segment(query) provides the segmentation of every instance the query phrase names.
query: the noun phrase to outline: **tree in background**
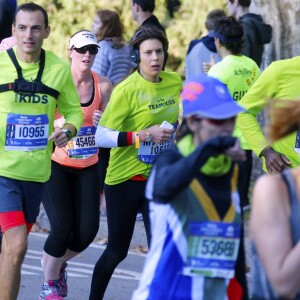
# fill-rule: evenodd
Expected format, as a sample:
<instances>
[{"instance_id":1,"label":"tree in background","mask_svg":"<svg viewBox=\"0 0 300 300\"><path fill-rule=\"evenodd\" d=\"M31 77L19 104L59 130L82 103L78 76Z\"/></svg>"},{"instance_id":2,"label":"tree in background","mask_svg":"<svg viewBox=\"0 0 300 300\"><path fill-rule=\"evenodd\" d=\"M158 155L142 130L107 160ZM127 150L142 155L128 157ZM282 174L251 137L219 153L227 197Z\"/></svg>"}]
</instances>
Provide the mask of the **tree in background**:
<instances>
[{"instance_id":1,"label":"tree in background","mask_svg":"<svg viewBox=\"0 0 300 300\"><path fill-rule=\"evenodd\" d=\"M97 9L113 9L118 12L125 27L125 37L128 42L138 25L132 19L130 10L131 0L92 0L88 1L74 0L36 0L34 1L46 8L49 14L52 31L49 38L45 43L45 47L50 50L63 57L67 58L67 50L68 40L72 33L83 28L90 29ZM183 76L184 74L184 63L188 44L193 39L198 38L205 33L205 28L204 24L207 13L211 10L218 8L225 9L225 1L215 0L156 0L156 5L155 14L166 28L169 41L169 60L167 68L178 72ZM273 39L271 43L267 48L265 61L267 66L272 60L295 56L300 54L300 0L252 0L252 9L261 14L266 22L272 25L273 29ZM178 7L179 1L182 4Z\"/></svg>"},{"instance_id":2,"label":"tree in background","mask_svg":"<svg viewBox=\"0 0 300 300\"><path fill-rule=\"evenodd\" d=\"M45 7L48 12L50 25L52 30L50 36L45 42L45 47L60 56L67 58L67 51L68 41L71 34L81 29L90 29L97 9L112 9L117 11L120 15L125 28L125 37L128 42L138 26L131 17L130 7L131 5L131 0L93 0L87 1L75 0L71 1L67 0L36 0L35 2ZM219 7L220 0L156 0L156 5L155 14L166 28L170 44L169 49L169 62L167 68L177 71L184 76L184 61L188 44L193 39L198 38L203 34L205 29L204 24L207 12L215 8ZM225 4L222 2L222 8Z\"/></svg>"}]
</instances>

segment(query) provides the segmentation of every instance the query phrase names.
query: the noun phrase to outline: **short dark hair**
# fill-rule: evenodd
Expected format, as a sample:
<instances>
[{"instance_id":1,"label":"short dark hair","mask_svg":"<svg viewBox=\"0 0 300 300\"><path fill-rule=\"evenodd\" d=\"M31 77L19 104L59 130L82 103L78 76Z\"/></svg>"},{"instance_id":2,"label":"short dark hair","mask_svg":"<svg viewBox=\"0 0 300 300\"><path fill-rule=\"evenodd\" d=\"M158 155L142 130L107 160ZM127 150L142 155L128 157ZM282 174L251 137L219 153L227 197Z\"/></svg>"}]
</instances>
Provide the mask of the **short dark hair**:
<instances>
[{"instance_id":1,"label":"short dark hair","mask_svg":"<svg viewBox=\"0 0 300 300\"><path fill-rule=\"evenodd\" d=\"M132 0L133 4L137 4L141 7L142 11L146 12L150 12L152 13L154 11L155 7L155 0Z\"/></svg>"},{"instance_id":2,"label":"short dark hair","mask_svg":"<svg viewBox=\"0 0 300 300\"><path fill-rule=\"evenodd\" d=\"M206 29L210 31L215 29L216 25L219 21L221 19L226 18L226 14L224 10L219 9L215 9L215 10L210 11L207 16L206 19L205 25Z\"/></svg>"},{"instance_id":3,"label":"short dark hair","mask_svg":"<svg viewBox=\"0 0 300 300\"><path fill-rule=\"evenodd\" d=\"M221 37L220 40L221 44L235 55L241 54L243 46L243 28L241 24L234 17L230 16L219 21L214 31L220 34L220 36L225 37L222 39Z\"/></svg>"},{"instance_id":4,"label":"short dark hair","mask_svg":"<svg viewBox=\"0 0 300 300\"><path fill-rule=\"evenodd\" d=\"M139 50L140 44L144 41L150 39L157 39L162 43L163 49L165 54L167 54L168 49L168 45L169 43L167 38L164 32L155 27L148 27L142 26L137 30L131 39L129 44L134 48L138 50Z\"/></svg>"},{"instance_id":5,"label":"short dark hair","mask_svg":"<svg viewBox=\"0 0 300 300\"><path fill-rule=\"evenodd\" d=\"M251 4L251 0L238 0L240 6L245 7L249 7ZM235 1L233 0L228 0L232 3Z\"/></svg>"},{"instance_id":6,"label":"short dark hair","mask_svg":"<svg viewBox=\"0 0 300 300\"><path fill-rule=\"evenodd\" d=\"M30 3L25 3L18 6L14 17L13 23L15 26L16 18L16 17L19 11L41 11L44 17L44 21L45 27L46 29L49 25L48 20L48 15L45 9L39 5L32 2L28 2Z\"/></svg>"}]
</instances>

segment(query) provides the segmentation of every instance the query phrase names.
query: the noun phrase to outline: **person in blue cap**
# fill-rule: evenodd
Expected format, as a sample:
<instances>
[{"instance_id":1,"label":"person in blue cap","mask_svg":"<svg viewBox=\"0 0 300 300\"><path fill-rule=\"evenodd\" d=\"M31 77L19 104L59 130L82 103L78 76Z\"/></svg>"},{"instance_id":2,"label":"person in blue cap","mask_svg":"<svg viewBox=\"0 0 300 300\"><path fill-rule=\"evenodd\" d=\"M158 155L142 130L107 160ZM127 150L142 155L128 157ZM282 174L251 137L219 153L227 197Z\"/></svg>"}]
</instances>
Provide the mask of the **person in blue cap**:
<instances>
[{"instance_id":1,"label":"person in blue cap","mask_svg":"<svg viewBox=\"0 0 300 300\"><path fill-rule=\"evenodd\" d=\"M146 195L150 202L150 212L152 240L139 286L134 292L132 300L144 300L148 299L165 300L188 299L194 300L211 299L215 300L234 299L242 299L243 290L235 278L236 272L235 268L238 254L242 246L240 242L241 232L241 210L237 187L238 167L236 160L245 160L245 152L240 148L238 139L232 136L236 115L244 110L232 98L226 86L217 79L201 75L187 82L181 94L183 106L183 128L176 143L157 158L147 184Z\"/></svg>"}]
</instances>

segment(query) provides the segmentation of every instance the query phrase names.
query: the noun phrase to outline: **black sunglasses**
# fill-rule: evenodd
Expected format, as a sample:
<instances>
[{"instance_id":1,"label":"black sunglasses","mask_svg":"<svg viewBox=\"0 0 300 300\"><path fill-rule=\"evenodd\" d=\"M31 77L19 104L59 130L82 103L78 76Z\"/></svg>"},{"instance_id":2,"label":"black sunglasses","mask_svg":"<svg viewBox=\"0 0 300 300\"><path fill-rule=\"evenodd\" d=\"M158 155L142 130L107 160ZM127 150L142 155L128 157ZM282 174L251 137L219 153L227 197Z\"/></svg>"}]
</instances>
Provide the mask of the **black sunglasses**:
<instances>
[{"instance_id":1,"label":"black sunglasses","mask_svg":"<svg viewBox=\"0 0 300 300\"><path fill-rule=\"evenodd\" d=\"M85 54L88 50L90 54L93 55L94 55L98 53L98 47L94 46L83 46L85 47L77 48L73 48L77 53L84 54Z\"/></svg>"},{"instance_id":2,"label":"black sunglasses","mask_svg":"<svg viewBox=\"0 0 300 300\"><path fill-rule=\"evenodd\" d=\"M217 119L205 118L201 118L197 116L192 116L192 119L196 121L202 121L200 120L204 119L209 123L216 126L221 126L228 122L232 122L231 123L235 122L236 118L236 116L231 117L224 119Z\"/></svg>"}]
</instances>

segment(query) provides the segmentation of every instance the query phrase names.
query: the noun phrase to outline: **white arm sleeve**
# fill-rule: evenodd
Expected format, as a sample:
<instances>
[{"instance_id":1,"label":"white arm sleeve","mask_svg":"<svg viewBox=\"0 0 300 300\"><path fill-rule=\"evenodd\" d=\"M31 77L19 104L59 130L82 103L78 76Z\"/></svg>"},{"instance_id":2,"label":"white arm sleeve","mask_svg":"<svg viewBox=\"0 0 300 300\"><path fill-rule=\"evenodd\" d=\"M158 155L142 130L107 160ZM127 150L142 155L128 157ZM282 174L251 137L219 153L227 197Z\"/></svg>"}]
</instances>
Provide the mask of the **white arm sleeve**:
<instances>
[{"instance_id":1,"label":"white arm sleeve","mask_svg":"<svg viewBox=\"0 0 300 300\"><path fill-rule=\"evenodd\" d=\"M118 147L118 139L119 131L117 131L101 126L98 125L95 136L95 142L97 147L108 148L114 148Z\"/></svg>"}]
</instances>

